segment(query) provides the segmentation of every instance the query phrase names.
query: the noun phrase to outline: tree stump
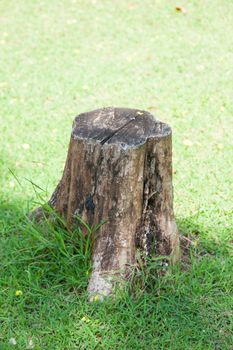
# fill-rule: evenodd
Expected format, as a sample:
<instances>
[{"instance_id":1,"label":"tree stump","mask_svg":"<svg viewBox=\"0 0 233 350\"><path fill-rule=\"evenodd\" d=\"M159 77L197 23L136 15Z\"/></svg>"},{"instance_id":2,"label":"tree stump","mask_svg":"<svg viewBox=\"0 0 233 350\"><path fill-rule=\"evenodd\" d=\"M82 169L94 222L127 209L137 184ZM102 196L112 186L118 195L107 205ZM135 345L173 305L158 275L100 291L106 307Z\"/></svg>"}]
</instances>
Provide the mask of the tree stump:
<instances>
[{"instance_id":1,"label":"tree stump","mask_svg":"<svg viewBox=\"0 0 233 350\"><path fill-rule=\"evenodd\" d=\"M92 255L93 259L93 270L90 278L88 290L91 300L96 294L101 298L112 293L116 276L125 279L129 268L136 263L136 250L140 249L147 255L155 254L161 256L167 256L173 264L179 257L179 239L173 211L172 162L172 134L171 129L168 125L157 120L149 113L141 110L109 107L78 115L74 120L67 158L62 178L48 203L65 218L71 227L75 224L74 217L78 215L91 226L99 224L103 220L107 220L96 233Z\"/></svg>"}]
</instances>

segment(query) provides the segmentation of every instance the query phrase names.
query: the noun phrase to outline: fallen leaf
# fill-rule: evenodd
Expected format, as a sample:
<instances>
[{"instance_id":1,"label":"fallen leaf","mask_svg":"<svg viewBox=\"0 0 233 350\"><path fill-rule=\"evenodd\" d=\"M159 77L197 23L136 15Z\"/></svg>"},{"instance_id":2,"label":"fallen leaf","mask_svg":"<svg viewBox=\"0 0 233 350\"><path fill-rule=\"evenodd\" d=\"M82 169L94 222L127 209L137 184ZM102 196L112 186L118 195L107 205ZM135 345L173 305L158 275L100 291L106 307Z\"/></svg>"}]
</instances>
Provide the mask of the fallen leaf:
<instances>
[{"instance_id":1,"label":"fallen leaf","mask_svg":"<svg viewBox=\"0 0 233 350\"><path fill-rule=\"evenodd\" d=\"M30 338L28 342L27 349L33 349L34 348L34 344L31 338Z\"/></svg>"},{"instance_id":2,"label":"fallen leaf","mask_svg":"<svg viewBox=\"0 0 233 350\"><path fill-rule=\"evenodd\" d=\"M223 146L220 142L218 145L217 143L217 148L220 150L224 149L223 148Z\"/></svg>"},{"instance_id":3,"label":"fallen leaf","mask_svg":"<svg viewBox=\"0 0 233 350\"><path fill-rule=\"evenodd\" d=\"M96 302L100 300L100 299L99 295L95 295L94 300L95 302L96 300Z\"/></svg>"},{"instance_id":4,"label":"fallen leaf","mask_svg":"<svg viewBox=\"0 0 233 350\"><path fill-rule=\"evenodd\" d=\"M87 317L86 316L82 317L81 321L83 322L87 322L87 323L91 320Z\"/></svg>"},{"instance_id":5,"label":"fallen leaf","mask_svg":"<svg viewBox=\"0 0 233 350\"><path fill-rule=\"evenodd\" d=\"M193 146L193 142L192 141L188 139L184 139L183 141L183 145L188 146L188 147Z\"/></svg>"},{"instance_id":6,"label":"fallen leaf","mask_svg":"<svg viewBox=\"0 0 233 350\"><path fill-rule=\"evenodd\" d=\"M24 293L20 290L16 290L15 295L16 296L18 297L22 295Z\"/></svg>"},{"instance_id":7,"label":"fallen leaf","mask_svg":"<svg viewBox=\"0 0 233 350\"><path fill-rule=\"evenodd\" d=\"M187 9L181 6L178 6L175 8L177 12L187 13Z\"/></svg>"},{"instance_id":8,"label":"fallen leaf","mask_svg":"<svg viewBox=\"0 0 233 350\"><path fill-rule=\"evenodd\" d=\"M154 106L150 106L146 108L150 111L155 111L156 109L156 107Z\"/></svg>"},{"instance_id":9,"label":"fallen leaf","mask_svg":"<svg viewBox=\"0 0 233 350\"><path fill-rule=\"evenodd\" d=\"M14 345L18 344L17 343L15 338L10 338L9 340L9 344Z\"/></svg>"},{"instance_id":10,"label":"fallen leaf","mask_svg":"<svg viewBox=\"0 0 233 350\"><path fill-rule=\"evenodd\" d=\"M199 239L197 239L193 241L192 244L195 248L196 247L199 245Z\"/></svg>"},{"instance_id":11,"label":"fallen leaf","mask_svg":"<svg viewBox=\"0 0 233 350\"><path fill-rule=\"evenodd\" d=\"M67 22L68 25L71 25L77 23L77 20L75 19L68 19Z\"/></svg>"},{"instance_id":12,"label":"fallen leaf","mask_svg":"<svg viewBox=\"0 0 233 350\"><path fill-rule=\"evenodd\" d=\"M134 10L136 7L136 5L131 3L128 5L128 9L130 10Z\"/></svg>"}]
</instances>

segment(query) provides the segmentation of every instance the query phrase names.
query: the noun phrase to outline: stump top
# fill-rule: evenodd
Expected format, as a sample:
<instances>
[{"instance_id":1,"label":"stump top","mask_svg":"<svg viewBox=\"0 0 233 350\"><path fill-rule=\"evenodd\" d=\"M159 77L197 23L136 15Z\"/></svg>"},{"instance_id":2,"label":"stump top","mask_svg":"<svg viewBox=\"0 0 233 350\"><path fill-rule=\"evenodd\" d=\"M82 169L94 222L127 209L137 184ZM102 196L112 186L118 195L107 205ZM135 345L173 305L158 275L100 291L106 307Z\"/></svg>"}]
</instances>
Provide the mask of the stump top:
<instances>
[{"instance_id":1,"label":"stump top","mask_svg":"<svg viewBox=\"0 0 233 350\"><path fill-rule=\"evenodd\" d=\"M170 126L155 119L152 114L146 111L136 109L122 108L107 107L78 115L75 119L72 132L72 137L75 139L90 139L95 140L101 144L123 144L127 146L134 146L142 144L149 138L161 138L171 134L171 130Z\"/></svg>"}]
</instances>

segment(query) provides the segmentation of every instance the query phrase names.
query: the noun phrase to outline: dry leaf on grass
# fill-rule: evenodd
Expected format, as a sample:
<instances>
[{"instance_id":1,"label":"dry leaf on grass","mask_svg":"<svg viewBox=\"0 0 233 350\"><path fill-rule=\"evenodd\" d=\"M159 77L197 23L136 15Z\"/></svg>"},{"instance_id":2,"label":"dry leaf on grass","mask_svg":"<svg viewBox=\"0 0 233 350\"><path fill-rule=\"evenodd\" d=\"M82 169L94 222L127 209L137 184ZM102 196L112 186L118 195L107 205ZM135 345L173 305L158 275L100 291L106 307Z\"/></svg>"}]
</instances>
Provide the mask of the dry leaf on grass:
<instances>
[{"instance_id":1,"label":"dry leaf on grass","mask_svg":"<svg viewBox=\"0 0 233 350\"><path fill-rule=\"evenodd\" d=\"M187 9L184 7L180 6L176 6L176 8L175 8L177 12L187 13Z\"/></svg>"},{"instance_id":2,"label":"dry leaf on grass","mask_svg":"<svg viewBox=\"0 0 233 350\"><path fill-rule=\"evenodd\" d=\"M187 146L193 146L193 142L192 141L188 139L184 139L183 142L184 145Z\"/></svg>"}]
</instances>

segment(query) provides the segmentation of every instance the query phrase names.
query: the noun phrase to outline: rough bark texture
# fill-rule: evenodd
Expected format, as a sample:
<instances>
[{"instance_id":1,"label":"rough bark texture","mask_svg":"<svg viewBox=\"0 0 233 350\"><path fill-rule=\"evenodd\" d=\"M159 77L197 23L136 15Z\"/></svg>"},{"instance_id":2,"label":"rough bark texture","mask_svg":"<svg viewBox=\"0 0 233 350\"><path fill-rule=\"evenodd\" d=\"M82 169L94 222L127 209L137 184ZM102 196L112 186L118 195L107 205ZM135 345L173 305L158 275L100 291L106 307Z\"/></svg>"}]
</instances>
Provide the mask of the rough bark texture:
<instances>
[{"instance_id":1,"label":"rough bark texture","mask_svg":"<svg viewBox=\"0 0 233 350\"><path fill-rule=\"evenodd\" d=\"M63 176L51 198L49 204L66 219L71 226L75 224L74 216L78 215L90 225L97 225L103 220L108 221L96 232L93 254L93 269L88 288L90 297L97 295L102 296L110 294L114 285L114 280L118 277L125 278L128 269L135 263L136 249L140 249L147 254L169 256L172 262L177 261L179 254L179 240L173 212L172 163L172 149L171 130L169 126L157 120L147 112L138 110L119 108L104 108L77 116L74 121L68 153Z\"/></svg>"}]
</instances>

